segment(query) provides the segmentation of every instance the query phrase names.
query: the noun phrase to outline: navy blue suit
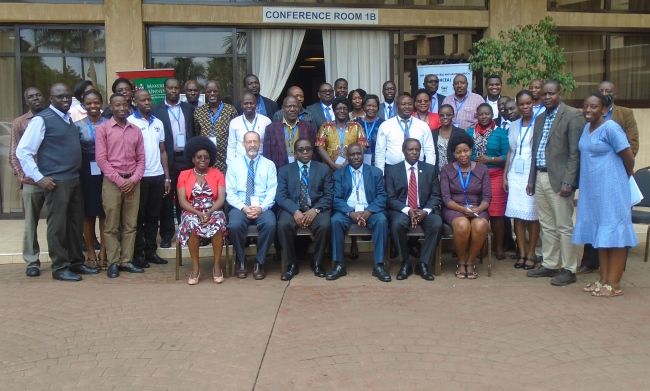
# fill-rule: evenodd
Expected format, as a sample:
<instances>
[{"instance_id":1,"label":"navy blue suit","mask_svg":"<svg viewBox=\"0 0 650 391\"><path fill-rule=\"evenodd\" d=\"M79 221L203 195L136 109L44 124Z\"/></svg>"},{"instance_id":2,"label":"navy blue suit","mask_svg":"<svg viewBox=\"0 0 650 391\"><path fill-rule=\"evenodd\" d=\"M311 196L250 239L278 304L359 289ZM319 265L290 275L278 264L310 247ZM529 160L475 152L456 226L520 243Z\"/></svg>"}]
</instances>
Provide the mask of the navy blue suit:
<instances>
[{"instance_id":1,"label":"navy blue suit","mask_svg":"<svg viewBox=\"0 0 650 391\"><path fill-rule=\"evenodd\" d=\"M372 213L366 224L372 232L372 239L374 243L374 264L383 263L388 232L388 224L385 212L387 197L384 185L382 171L376 167L363 164L362 174L364 191L368 205L366 209ZM347 215L355 209L348 205L347 201L352 193L352 178L348 164L342 168L334 172L334 194L333 209L334 213L331 220L333 261L343 262L343 253L345 232L355 222Z\"/></svg>"}]
</instances>

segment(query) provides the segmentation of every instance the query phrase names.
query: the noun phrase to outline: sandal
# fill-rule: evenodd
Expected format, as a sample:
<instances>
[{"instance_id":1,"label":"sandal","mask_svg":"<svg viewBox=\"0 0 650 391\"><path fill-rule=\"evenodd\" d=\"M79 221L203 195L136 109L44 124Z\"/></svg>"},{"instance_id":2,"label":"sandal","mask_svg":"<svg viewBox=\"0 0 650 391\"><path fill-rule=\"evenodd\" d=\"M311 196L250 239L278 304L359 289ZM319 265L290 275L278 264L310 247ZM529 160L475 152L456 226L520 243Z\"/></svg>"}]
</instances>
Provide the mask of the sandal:
<instances>
[{"instance_id":1,"label":"sandal","mask_svg":"<svg viewBox=\"0 0 650 391\"><path fill-rule=\"evenodd\" d=\"M86 265L89 267L100 269L100 262L96 259L92 259L88 258L86 262Z\"/></svg>"},{"instance_id":2,"label":"sandal","mask_svg":"<svg viewBox=\"0 0 650 391\"><path fill-rule=\"evenodd\" d=\"M108 261L107 259L103 259L102 261L101 259L101 270L105 271L108 270Z\"/></svg>"},{"instance_id":3,"label":"sandal","mask_svg":"<svg viewBox=\"0 0 650 391\"><path fill-rule=\"evenodd\" d=\"M459 272L458 270L455 272L456 278L461 279L465 279L466 277L466 273ZM465 267L465 271L467 266L466 264L457 264L457 269L461 267Z\"/></svg>"},{"instance_id":4,"label":"sandal","mask_svg":"<svg viewBox=\"0 0 650 391\"><path fill-rule=\"evenodd\" d=\"M514 264L514 268L519 269L523 268L523 267L525 263L528 259L527 257L522 257L517 255L514 259L515 259L518 261ZM519 263L522 259L524 262Z\"/></svg>"},{"instance_id":5,"label":"sandal","mask_svg":"<svg viewBox=\"0 0 650 391\"><path fill-rule=\"evenodd\" d=\"M475 270L476 269L476 265L474 264L467 264L466 267L468 270L470 266L471 267L472 267L474 271L472 272L467 272L466 274L466 278L469 279L477 279L478 277L478 275Z\"/></svg>"},{"instance_id":6,"label":"sandal","mask_svg":"<svg viewBox=\"0 0 650 391\"><path fill-rule=\"evenodd\" d=\"M537 258L533 258L529 257L527 258L523 258L526 260L524 263L522 268L525 270L530 270L535 269L536 265L540 262ZM525 262L527 261L528 262L533 262L533 264L531 265L527 265Z\"/></svg>"},{"instance_id":7,"label":"sandal","mask_svg":"<svg viewBox=\"0 0 650 391\"><path fill-rule=\"evenodd\" d=\"M611 285L608 284L604 284L600 290L592 292L592 296L599 297L612 297L624 295L622 289L617 289L619 290L614 289Z\"/></svg>"},{"instance_id":8,"label":"sandal","mask_svg":"<svg viewBox=\"0 0 650 391\"><path fill-rule=\"evenodd\" d=\"M596 281L596 282L588 284L583 288L582 289L583 292L587 292L591 293L595 292L599 292L602 287L603 287L601 283L598 281Z\"/></svg>"}]
</instances>

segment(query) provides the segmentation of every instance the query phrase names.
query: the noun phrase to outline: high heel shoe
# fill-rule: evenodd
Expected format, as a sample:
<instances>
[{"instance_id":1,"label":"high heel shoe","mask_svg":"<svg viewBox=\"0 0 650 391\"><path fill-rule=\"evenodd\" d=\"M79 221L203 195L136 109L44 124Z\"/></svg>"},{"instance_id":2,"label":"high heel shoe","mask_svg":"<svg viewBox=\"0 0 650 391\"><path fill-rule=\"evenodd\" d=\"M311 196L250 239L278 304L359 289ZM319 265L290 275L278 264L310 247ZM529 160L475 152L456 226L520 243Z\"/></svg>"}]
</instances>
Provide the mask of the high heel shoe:
<instances>
[{"instance_id":1,"label":"high heel shoe","mask_svg":"<svg viewBox=\"0 0 650 391\"><path fill-rule=\"evenodd\" d=\"M188 279L188 284L191 285L195 285L199 283L200 273L200 271L199 271L196 278L194 278L192 277L192 273L190 273L190 275Z\"/></svg>"},{"instance_id":2,"label":"high heel shoe","mask_svg":"<svg viewBox=\"0 0 650 391\"><path fill-rule=\"evenodd\" d=\"M224 280L223 272L220 268L221 275L220 276L216 276L214 272L214 267L213 270L213 277L214 283L219 284L223 282Z\"/></svg>"}]
</instances>

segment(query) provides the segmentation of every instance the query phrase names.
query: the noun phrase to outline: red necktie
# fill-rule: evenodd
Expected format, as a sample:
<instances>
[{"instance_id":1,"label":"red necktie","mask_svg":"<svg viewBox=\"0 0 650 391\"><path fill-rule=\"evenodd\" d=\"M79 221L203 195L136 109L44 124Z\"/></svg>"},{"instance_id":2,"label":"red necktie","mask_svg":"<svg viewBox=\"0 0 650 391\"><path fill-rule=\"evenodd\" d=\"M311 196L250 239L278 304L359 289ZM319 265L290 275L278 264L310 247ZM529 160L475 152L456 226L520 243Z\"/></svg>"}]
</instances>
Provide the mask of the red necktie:
<instances>
[{"instance_id":1,"label":"red necktie","mask_svg":"<svg viewBox=\"0 0 650 391\"><path fill-rule=\"evenodd\" d=\"M417 200L417 183L415 174L413 166L409 169L411 170L408 189L408 206L413 209L418 209Z\"/></svg>"}]
</instances>

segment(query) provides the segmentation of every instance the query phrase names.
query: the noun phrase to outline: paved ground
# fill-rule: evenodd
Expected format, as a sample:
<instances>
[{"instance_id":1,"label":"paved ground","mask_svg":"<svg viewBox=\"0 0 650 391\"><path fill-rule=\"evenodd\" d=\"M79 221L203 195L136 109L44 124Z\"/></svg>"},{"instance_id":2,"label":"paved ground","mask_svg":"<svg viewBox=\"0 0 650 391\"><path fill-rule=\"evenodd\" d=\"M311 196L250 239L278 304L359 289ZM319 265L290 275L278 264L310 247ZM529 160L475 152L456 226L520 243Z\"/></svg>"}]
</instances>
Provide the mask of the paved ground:
<instances>
[{"instance_id":1,"label":"paved ground","mask_svg":"<svg viewBox=\"0 0 650 391\"><path fill-rule=\"evenodd\" d=\"M650 289L650 263L642 263L642 246L633 249L624 281L625 296L610 299L594 298L580 291L581 286L595 279L595 275L581 276L578 284L562 288L549 286L549 279L526 279L523 271L512 268L512 261L496 261L493 277L487 278L485 266L479 267L478 281L455 280L452 261L447 252L442 275L431 284L416 277L384 284L371 277L369 254L349 266L350 275L334 283L315 278L305 268L290 284L279 281L279 267L269 260L269 277L263 281L228 279L220 286L210 283L210 261L204 262L201 284L190 287L186 283L189 266L182 267L183 280L173 281L173 265L153 266L143 275L124 275L113 281L103 275L91 276L76 284L51 280L46 263L41 278L25 278L23 265L0 265L0 390L330 390L647 390L650 383L650 306L646 303Z\"/></svg>"}]
</instances>

